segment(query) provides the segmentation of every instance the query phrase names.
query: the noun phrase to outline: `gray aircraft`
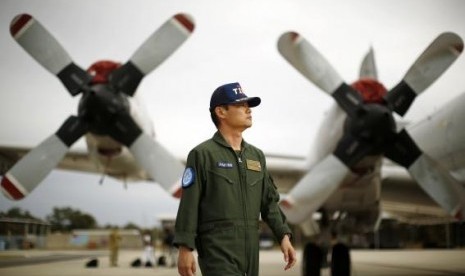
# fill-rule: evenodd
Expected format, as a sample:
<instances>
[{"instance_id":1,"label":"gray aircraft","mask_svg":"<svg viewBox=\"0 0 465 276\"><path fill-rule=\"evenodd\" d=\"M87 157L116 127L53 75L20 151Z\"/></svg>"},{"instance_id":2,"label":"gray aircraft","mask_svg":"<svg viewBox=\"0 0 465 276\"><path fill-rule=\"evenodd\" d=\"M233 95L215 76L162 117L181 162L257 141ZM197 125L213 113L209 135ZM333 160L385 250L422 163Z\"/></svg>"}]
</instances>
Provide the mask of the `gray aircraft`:
<instances>
[{"instance_id":1,"label":"gray aircraft","mask_svg":"<svg viewBox=\"0 0 465 276\"><path fill-rule=\"evenodd\" d=\"M329 252L332 275L350 275L350 256L349 247L343 240L352 234L372 232L376 230L383 212L404 220L416 223L451 220L465 220L465 146L463 142L465 138L465 93L421 121L406 124L401 119L416 98L430 86L460 55L463 49L462 39L453 33L441 33L420 55L398 84L389 91L379 82L372 48L363 60L358 80L350 85L346 84L336 71L309 41L296 32L286 32L278 39L278 50L289 64L324 92L333 97L335 102L322 123L312 153L313 164L300 173L301 177L289 186L280 204L289 221L300 226L304 234L315 237L304 247L303 275L320 275L320 269L327 256L324 252Z\"/></svg>"}]
</instances>

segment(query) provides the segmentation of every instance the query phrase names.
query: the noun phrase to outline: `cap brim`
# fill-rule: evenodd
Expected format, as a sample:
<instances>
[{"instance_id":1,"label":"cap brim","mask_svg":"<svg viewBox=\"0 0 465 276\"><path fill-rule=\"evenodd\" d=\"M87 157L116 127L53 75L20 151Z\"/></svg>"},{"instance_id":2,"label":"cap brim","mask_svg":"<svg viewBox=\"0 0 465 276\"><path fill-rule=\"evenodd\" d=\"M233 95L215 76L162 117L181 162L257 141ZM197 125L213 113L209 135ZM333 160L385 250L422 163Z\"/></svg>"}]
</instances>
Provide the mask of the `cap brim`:
<instances>
[{"instance_id":1,"label":"cap brim","mask_svg":"<svg viewBox=\"0 0 465 276\"><path fill-rule=\"evenodd\" d=\"M254 107L258 106L261 102L261 99L258 97L246 97L235 101L234 103L248 102L249 107Z\"/></svg>"}]
</instances>

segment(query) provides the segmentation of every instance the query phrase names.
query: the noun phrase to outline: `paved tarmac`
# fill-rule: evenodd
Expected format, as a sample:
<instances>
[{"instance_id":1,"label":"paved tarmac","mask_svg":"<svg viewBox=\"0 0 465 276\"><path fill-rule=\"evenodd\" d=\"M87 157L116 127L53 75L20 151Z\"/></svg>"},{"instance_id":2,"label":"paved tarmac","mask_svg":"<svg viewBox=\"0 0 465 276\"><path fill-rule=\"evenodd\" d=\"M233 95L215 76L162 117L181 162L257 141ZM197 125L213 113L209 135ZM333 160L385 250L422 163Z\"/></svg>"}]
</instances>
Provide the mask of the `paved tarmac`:
<instances>
[{"instance_id":1,"label":"paved tarmac","mask_svg":"<svg viewBox=\"0 0 465 276\"><path fill-rule=\"evenodd\" d=\"M141 275L173 276L177 275L177 268L155 266L150 268L142 267L132 268L131 262L142 255L142 251L132 250L120 250L119 267L109 267L108 251L59 251L25 250L23 251L0 251L0 275L5 276L42 276L113 275L111 276L128 275L134 276ZM353 261L352 270L352 276L420 276L452 275L456 276L465 275L465 249L461 250L351 250L351 257ZM283 271L284 265L281 252L277 250L261 251L260 260L260 275L267 276L300 276L300 264L288 271ZM99 266L95 268L86 268L85 264L92 258L98 258ZM324 268L322 276L330 276L329 270ZM299 258L302 251L298 251ZM197 275L201 275L199 270Z\"/></svg>"}]
</instances>

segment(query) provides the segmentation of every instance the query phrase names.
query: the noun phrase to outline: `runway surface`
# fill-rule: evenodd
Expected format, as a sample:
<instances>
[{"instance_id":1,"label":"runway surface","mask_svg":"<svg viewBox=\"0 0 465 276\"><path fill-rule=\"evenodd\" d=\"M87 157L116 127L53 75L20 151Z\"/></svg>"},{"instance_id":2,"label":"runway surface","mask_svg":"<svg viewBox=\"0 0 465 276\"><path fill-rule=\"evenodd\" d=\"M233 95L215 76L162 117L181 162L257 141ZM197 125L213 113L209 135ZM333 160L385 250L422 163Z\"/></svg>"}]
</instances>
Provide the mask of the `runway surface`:
<instances>
[{"instance_id":1,"label":"runway surface","mask_svg":"<svg viewBox=\"0 0 465 276\"><path fill-rule=\"evenodd\" d=\"M108 251L54 251L28 250L26 251L0 251L0 275L7 276L27 275L44 276L110 275L114 276L123 275L148 275L171 276L178 275L176 268L156 266L152 267L131 267L131 262L142 255L142 250L120 250L119 267L109 267ZM461 250L351 250L352 263L352 276L413 276L417 275L426 276L446 275L455 276L465 275L465 249ZM267 276L296 276L300 275L300 264L288 271L283 271L284 264L281 252L277 250L261 251L260 260L260 275ZM94 258L98 259L99 265L95 268L86 268L85 263ZM322 275L330 276L328 269L324 269ZM299 258L302 251L298 251ZM197 275L201 275L199 270Z\"/></svg>"}]
</instances>

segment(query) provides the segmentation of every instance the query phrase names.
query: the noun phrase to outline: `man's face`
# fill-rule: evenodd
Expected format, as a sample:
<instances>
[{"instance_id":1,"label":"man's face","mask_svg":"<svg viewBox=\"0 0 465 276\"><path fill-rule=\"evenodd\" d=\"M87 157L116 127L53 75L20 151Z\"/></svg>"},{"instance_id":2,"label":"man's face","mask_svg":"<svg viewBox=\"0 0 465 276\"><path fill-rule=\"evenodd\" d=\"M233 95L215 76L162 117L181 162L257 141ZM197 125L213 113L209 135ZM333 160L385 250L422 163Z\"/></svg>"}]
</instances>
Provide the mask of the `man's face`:
<instances>
[{"instance_id":1,"label":"man's face","mask_svg":"<svg viewBox=\"0 0 465 276\"><path fill-rule=\"evenodd\" d=\"M223 120L223 124L228 127L233 129L237 129L244 130L252 126L252 114L251 116L252 111L247 102L242 102L244 103L232 104L225 106L221 106L220 116Z\"/></svg>"}]
</instances>

